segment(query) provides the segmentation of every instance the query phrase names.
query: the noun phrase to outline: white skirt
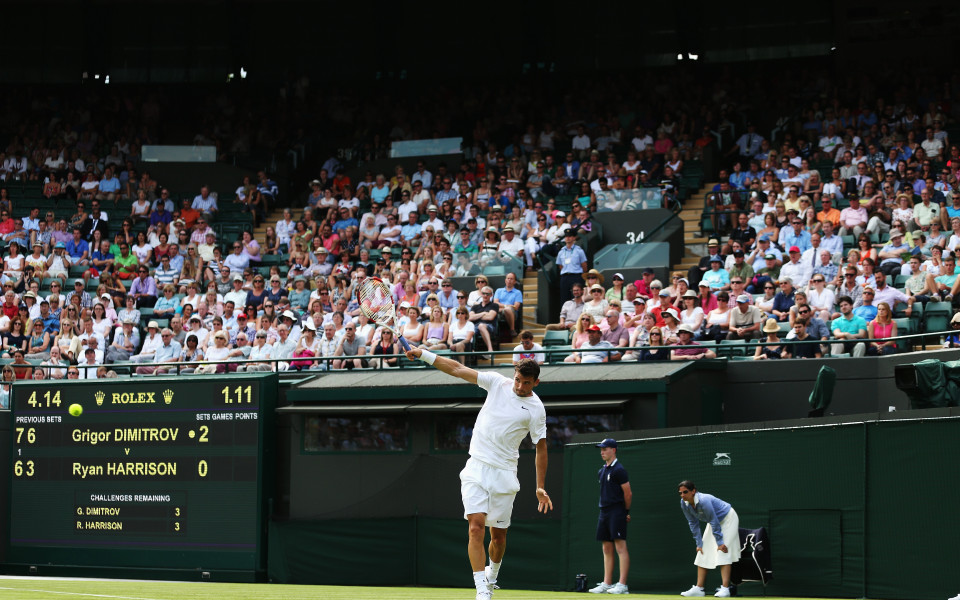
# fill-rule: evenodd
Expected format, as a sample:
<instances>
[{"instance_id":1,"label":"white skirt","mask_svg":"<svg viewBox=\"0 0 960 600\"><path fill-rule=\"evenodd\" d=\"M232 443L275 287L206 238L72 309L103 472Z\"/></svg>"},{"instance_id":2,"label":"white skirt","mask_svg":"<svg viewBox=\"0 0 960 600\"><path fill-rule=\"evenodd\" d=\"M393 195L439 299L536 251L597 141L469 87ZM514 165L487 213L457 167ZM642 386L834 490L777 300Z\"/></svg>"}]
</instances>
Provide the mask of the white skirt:
<instances>
[{"instance_id":1,"label":"white skirt","mask_svg":"<svg viewBox=\"0 0 960 600\"><path fill-rule=\"evenodd\" d=\"M738 516L732 506L728 513L720 523L722 536L728 552L724 553L719 550L712 530L712 526L708 523L703 534L703 540L702 553L696 553L694 565L707 569L713 569L718 566L732 564L739 561L740 557L739 524Z\"/></svg>"}]
</instances>

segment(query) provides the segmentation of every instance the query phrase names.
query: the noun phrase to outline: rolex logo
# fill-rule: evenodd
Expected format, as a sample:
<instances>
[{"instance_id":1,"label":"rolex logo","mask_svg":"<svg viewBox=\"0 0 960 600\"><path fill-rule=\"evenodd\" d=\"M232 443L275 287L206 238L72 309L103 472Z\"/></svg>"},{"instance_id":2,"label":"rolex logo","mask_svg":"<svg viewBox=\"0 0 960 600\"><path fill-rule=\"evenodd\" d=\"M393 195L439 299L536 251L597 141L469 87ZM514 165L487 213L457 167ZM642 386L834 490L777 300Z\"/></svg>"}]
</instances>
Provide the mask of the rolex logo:
<instances>
[{"instance_id":1,"label":"rolex logo","mask_svg":"<svg viewBox=\"0 0 960 600\"><path fill-rule=\"evenodd\" d=\"M103 391L97 391L94 395L97 406L102 406L103 402L105 398L105 395Z\"/></svg>"},{"instance_id":2,"label":"rolex logo","mask_svg":"<svg viewBox=\"0 0 960 600\"><path fill-rule=\"evenodd\" d=\"M169 405L172 401L174 394L173 390L168 389L163 392L163 397L165 404Z\"/></svg>"}]
</instances>

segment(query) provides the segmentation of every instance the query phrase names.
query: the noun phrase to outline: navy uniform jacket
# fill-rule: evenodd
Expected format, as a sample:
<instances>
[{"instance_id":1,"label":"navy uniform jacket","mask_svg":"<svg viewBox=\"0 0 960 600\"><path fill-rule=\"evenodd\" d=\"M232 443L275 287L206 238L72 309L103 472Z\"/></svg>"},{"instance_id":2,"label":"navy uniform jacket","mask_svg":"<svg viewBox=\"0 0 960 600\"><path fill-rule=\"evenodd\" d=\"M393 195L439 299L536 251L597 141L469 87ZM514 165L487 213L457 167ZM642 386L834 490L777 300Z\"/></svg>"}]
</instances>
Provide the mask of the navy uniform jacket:
<instances>
[{"instance_id":1,"label":"navy uniform jacket","mask_svg":"<svg viewBox=\"0 0 960 600\"><path fill-rule=\"evenodd\" d=\"M605 463L599 470L598 475L600 486L600 498L599 507L604 508L624 504L624 496L622 485L629 482L629 478L627 472L623 466L619 463L619 459L615 459L612 464L608 466Z\"/></svg>"}]
</instances>

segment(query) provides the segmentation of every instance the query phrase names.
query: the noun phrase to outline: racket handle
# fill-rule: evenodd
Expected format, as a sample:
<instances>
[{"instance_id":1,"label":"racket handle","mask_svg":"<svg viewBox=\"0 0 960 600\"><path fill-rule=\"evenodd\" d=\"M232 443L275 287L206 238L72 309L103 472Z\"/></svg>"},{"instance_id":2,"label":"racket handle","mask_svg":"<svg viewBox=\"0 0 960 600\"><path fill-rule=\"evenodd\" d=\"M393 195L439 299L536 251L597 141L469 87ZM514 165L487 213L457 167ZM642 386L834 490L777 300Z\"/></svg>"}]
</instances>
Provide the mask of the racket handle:
<instances>
[{"instance_id":1,"label":"racket handle","mask_svg":"<svg viewBox=\"0 0 960 600\"><path fill-rule=\"evenodd\" d=\"M410 351L411 349L410 345L402 335L398 335L398 339L404 350L405 351Z\"/></svg>"}]
</instances>

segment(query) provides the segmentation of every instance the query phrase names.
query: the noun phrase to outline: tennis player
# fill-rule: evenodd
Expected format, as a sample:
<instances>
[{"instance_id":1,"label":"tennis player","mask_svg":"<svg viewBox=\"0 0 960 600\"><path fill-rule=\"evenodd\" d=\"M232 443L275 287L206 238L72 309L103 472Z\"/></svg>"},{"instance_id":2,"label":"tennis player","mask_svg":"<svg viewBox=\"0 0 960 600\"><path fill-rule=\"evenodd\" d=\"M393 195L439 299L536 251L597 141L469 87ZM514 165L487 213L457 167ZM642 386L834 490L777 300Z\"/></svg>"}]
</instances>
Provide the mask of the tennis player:
<instances>
[{"instance_id":1,"label":"tennis player","mask_svg":"<svg viewBox=\"0 0 960 600\"><path fill-rule=\"evenodd\" d=\"M460 475L465 518L468 522L468 554L473 573L477 600L489 600L496 583L505 549L506 533L511 521L514 500L520 486L517 476L518 447L528 433L536 447L536 492L539 512L545 513L553 508L552 501L544 488L547 465L546 418L543 404L533 390L539 382L540 367L533 359L522 359L516 363L513 381L493 371L479 372L427 350L413 349L405 354L411 360L418 359L444 372L487 390L487 396L476 420L469 448L470 457ZM486 555L483 545L486 527L490 529L489 566L485 567Z\"/></svg>"},{"instance_id":2,"label":"tennis player","mask_svg":"<svg viewBox=\"0 0 960 600\"><path fill-rule=\"evenodd\" d=\"M697 583L685 592L681 592L681 596L692 597L705 596L704 588L707 572L720 566L722 582L722 586L714 595L718 597L727 597L731 596L729 588L731 573L731 565L740 560L739 525L738 515L730 504L714 496L697 491L693 481L685 480L678 485L681 502L681 508L687 521L696 544L697 553L694 564L698 567ZM701 520L707 523L702 536L699 524Z\"/></svg>"}]
</instances>

